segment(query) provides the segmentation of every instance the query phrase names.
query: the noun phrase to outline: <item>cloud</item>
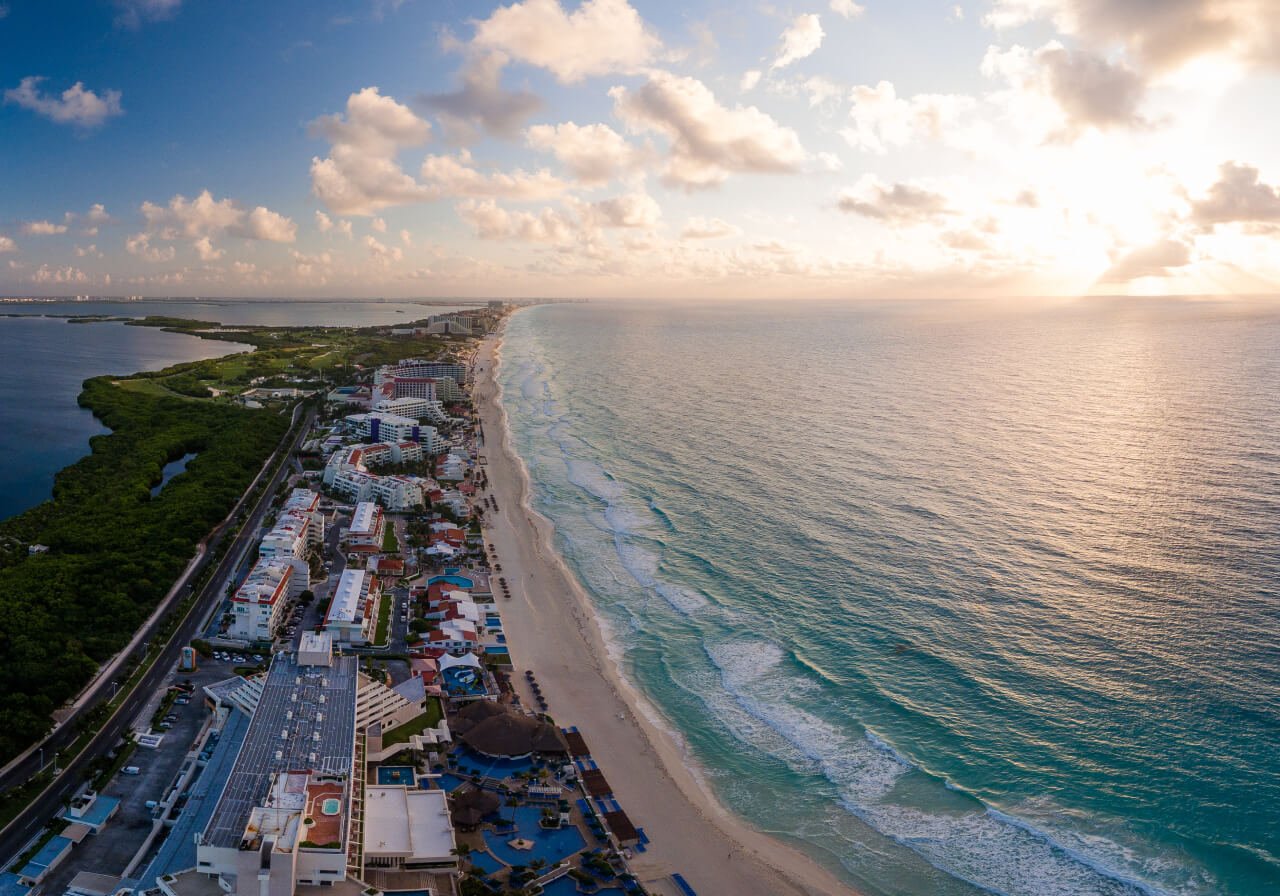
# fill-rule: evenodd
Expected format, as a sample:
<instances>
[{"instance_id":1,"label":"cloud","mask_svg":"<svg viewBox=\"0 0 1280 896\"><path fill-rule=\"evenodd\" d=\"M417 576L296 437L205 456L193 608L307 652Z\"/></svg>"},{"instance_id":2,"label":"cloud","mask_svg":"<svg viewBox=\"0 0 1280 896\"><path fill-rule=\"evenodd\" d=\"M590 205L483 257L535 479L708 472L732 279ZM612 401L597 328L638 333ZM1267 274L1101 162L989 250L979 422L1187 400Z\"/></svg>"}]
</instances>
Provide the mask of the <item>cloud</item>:
<instances>
[{"instance_id":1,"label":"cloud","mask_svg":"<svg viewBox=\"0 0 1280 896\"><path fill-rule=\"evenodd\" d=\"M151 263L159 263L172 260L176 253L173 246L158 247L150 245L150 236L144 232L126 238L126 251Z\"/></svg>"},{"instance_id":2,"label":"cloud","mask_svg":"<svg viewBox=\"0 0 1280 896\"><path fill-rule=\"evenodd\" d=\"M741 229L719 218L690 217L681 232L681 238L686 239L700 240L707 239L716 239L740 235Z\"/></svg>"},{"instance_id":3,"label":"cloud","mask_svg":"<svg viewBox=\"0 0 1280 896\"><path fill-rule=\"evenodd\" d=\"M830 9L834 12L846 19L852 20L860 17L866 12L865 8L852 0L830 0Z\"/></svg>"},{"instance_id":4,"label":"cloud","mask_svg":"<svg viewBox=\"0 0 1280 896\"><path fill-rule=\"evenodd\" d=\"M213 246L209 237L205 236L200 238L193 243L193 247L202 261L209 262L218 260L225 254L224 250L217 249Z\"/></svg>"},{"instance_id":5,"label":"cloud","mask_svg":"<svg viewBox=\"0 0 1280 896\"><path fill-rule=\"evenodd\" d=\"M633 146L610 127L604 124L578 125L572 121L553 126L541 125L531 127L526 133L528 144L534 149L553 153L580 185L587 186L599 186L633 171L652 154Z\"/></svg>"},{"instance_id":6,"label":"cloud","mask_svg":"<svg viewBox=\"0 0 1280 896\"><path fill-rule=\"evenodd\" d=\"M328 233L334 226L333 221L329 216L322 211L317 210L315 213L316 226L320 233Z\"/></svg>"},{"instance_id":7,"label":"cloud","mask_svg":"<svg viewBox=\"0 0 1280 896\"><path fill-rule=\"evenodd\" d=\"M634 228L645 229L654 227L661 217L661 209L653 198L642 192L638 192L590 203L580 210L580 216L585 227L626 228Z\"/></svg>"},{"instance_id":8,"label":"cloud","mask_svg":"<svg viewBox=\"0 0 1280 896\"><path fill-rule=\"evenodd\" d=\"M369 250L370 256L380 264L385 265L403 260L403 251L398 247L393 246L389 247L380 242L371 235L365 235L364 242Z\"/></svg>"},{"instance_id":9,"label":"cloud","mask_svg":"<svg viewBox=\"0 0 1280 896\"><path fill-rule=\"evenodd\" d=\"M888 186L882 183L873 175L865 175L853 188L842 193L837 202L837 207L845 212L889 222L913 224L933 219L950 212L946 196L922 187L900 182Z\"/></svg>"},{"instance_id":10,"label":"cloud","mask_svg":"<svg viewBox=\"0 0 1280 896\"><path fill-rule=\"evenodd\" d=\"M84 283L89 281L88 275L82 270L73 266L54 267L44 264L32 274L30 279L35 283L50 284Z\"/></svg>"},{"instance_id":11,"label":"cloud","mask_svg":"<svg viewBox=\"0 0 1280 896\"><path fill-rule=\"evenodd\" d=\"M918 94L907 99L898 97L894 85L887 81L880 81L876 86L856 85L851 92L853 104L850 110L851 126L841 130L841 134L852 147L882 154L890 147L906 146L920 136L938 140L963 120L977 103L972 97L950 94Z\"/></svg>"},{"instance_id":12,"label":"cloud","mask_svg":"<svg viewBox=\"0 0 1280 896\"><path fill-rule=\"evenodd\" d=\"M1036 19L1049 20L1063 33L1074 36L1096 49L1107 50L1120 44L1139 62L1159 72L1171 72L1202 58L1215 57L1248 66L1273 68L1280 64L1280 20L1274 0L997 0L985 20L988 25L999 28L1014 27Z\"/></svg>"},{"instance_id":13,"label":"cloud","mask_svg":"<svg viewBox=\"0 0 1280 896\"><path fill-rule=\"evenodd\" d=\"M8 236L0 235L0 254L17 252L18 248L14 240Z\"/></svg>"},{"instance_id":14,"label":"cloud","mask_svg":"<svg viewBox=\"0 0 1280 896\"><path fill-rule=\"evenodd\" d=\"M150 245L150 237L162 240L189 239L202 260L209 261L221 257L222 253L213 247L213 240L224 235L259 241L293 243L296 237L296 225L291 219L262 206L247 211L232 199L215 200L209 190L204 190L193 200L179 194L172 197L167 205L162 206L147 201L142 203L140 209L147 223L147 231L129 239L126 245L127 251L151 261L164 261L173 257L173 247L162 249Z\"/></svg>"},{"instance_id":15,"label":"cloud","mask_svg":"<svg viewBox=\"0 0 1280 896\"><path fill-rule=\"evenodd\" d=\"M415 101L416 105L438 113L451 137L458 142L470 142L480 132L503 138L513 138L518 135L525 121L542 107L542 99L528 91L507 92L501 86L501 75L508 56L499 52L473 54L460 71L461 86L453 92L420 95Z\"/></svg>"},{"instance_id":16,"label":"cloud","mask_svg":"<svg viewBox=\"0 0 1280 896\"><path fill-rule=\"evenodd\" d=\"M475 168L470 153L463 149L457 156L428 156L422 164L421 173L425 193L430 199L470 197L474 198L493 197L528 201L545 199L561 195L568 189L568 185L545 169L529 172L518 169L511 172L495 172L487 174Z\"/></svg>"},{"instance_id":17,"label":"cloud","mask_svg":"<svg viewBox=\"0 0 1280 896\"><path fill-rule=\"evenodd\" d=\"M472 47L500 51L513 59L549 70L561 83L573 83L589 77L618 72L635 72L653 58L662 45L626 0L586 0L571 14L556 0L525 0L497 10L487 19L476 22Z\"/></svg>"},{"instance_id":18,"label":"cloud","mask_svg":"<svg viewBox=\"0 0 1280 896\"><path fill-rule=\"evenodd\" d=\"M1220 166L1219 179L1209 189L1206 196L1192 203L1191 218L1196 223L1207 230L1220 224L1237 223L1268 226L1280 224L1280 188L1263 183L1257 168L1235 162L1227 162Z\"/></svg>"},{"instance_id":19,"label":"cloud","mask_svg":"<svg viewBox=\"0 0 1280 896\"><path fill-rule=\"evenodd\" d=\"M779 49L771 68L775 69L782 68L811 55L819 48L825 35L818 14L802 14L795 19L782 35Z\"/></svg>"},{"instance_id":20,"label":"cloud","mask_svg":"<svg viewBox=\"0 0 1280 896\"><path fill-rule=\"evenodd\" d=\"M330 140L331 146L327 159L313 158L311 168L313 193L332 211L343 214L370 214L384 207L430 199L429 191L402 170L395 158L402 149L423 144L431 137L430 124L416 115L411 109L380 93L377 87L368 87L348 97L346 115L326 115L311 123L311 133Z\"/></svg>"},{"instance_id":21,"label":"cloud","mask_svg":"<svg viewBox=\"0 0 1280 896\"><path fill-rule=\"evenodd\" d=\"M107 119L122 115L121 94L119 90L104 90L100 96L92 90L86 90L82 82L77 82L57 97L42 92L38 86L47 79L42 76L30 76L22 79L18 87L5 90L4 100L6 104L16 104L56 123L69 125L85 131L100 127Z\"/></svg>"},{"instance_id":22,"label":"cloud","mask_svg":"<svg viewBox=\"0 0 1280 896\"><path fill-rule=\"evenodd\" d=\"M386 221L382 217L372 218L369 225L371 230L380 233L386 233L387 229Z\"/></svg>"},{"instance_id":23,"label":"cloud","mask_svg":"<svg viewBox=\"0 0 1280 896\"><path fill-rule=\"evenodd\" d=\"M1172 269L1183 267L1192 262L1191 246L1177 239L1164 239L1153 244L1134 250L1123 256L1100 278L1099 282L1104 283L1126 282L1145 277L1160 277L1169 274Z\"/></svg>"},{"instance_id":24,"label":"cloud","mask_svg":"<svg viewBox=\"0 0 1280 896\"><path fill-rule=\"evenodd\" d=\"M46 236L47 235L58 235L66 233L68 229L67 225L58 224L45 220L27 222L22 225L22 229L25 234Z\"/></svg>"},{"instance_id":25,"label":"cloud","mask_svg":"<svg viewBox=\"0 0 1280 896\"><path fill-rule=\"evenodd\" d=\"M546 207L540 213L520 212L510 212L489 200L466 200L455 207L460 218L472 226L476 236L482 239L495 240L515 239L528 242L554 243L567 241L573 237L575 229L573 224L564 214Z\"/></svg>"},{"instance_id":26,"label":"cloud","mask_svg":"<svg viewBox=\"0 0 1280 896\"><path fill-rule=\"evenodd\" d=\"M70 224L80 221L85 225L82 229L82 233L89 236L97 235L100 226L108 223L112 220L110 215L106 212L104 204L94 203L82 216L68 211L64 217L66 222Z\"/></svg>"},{"instance_id":27,"label":"cloud","mask_svg":"<svg viewBox=\"0 0 1280 896\"><path fill-rule=\"evenodd\" d=\"M646 83L633 91L618 86L610 90L618 117L633 131L652 131L666 136L670 142L669 155L663 178L665 183L690 189L714 186L723 182L732 172L769 173L791 173L799 170L807 155L796 133L753 106L728 108L719 103L712 92L699 80L656 70L650 74Z\"/></svg>"},{"instance_id":28,"label":"cloud","mask_svg":"<svg viewBox=\"0 0 1280 896\"><path fill-rule=\"evenodd\" d=\"M744 93L752 90L757 86L761 79L763 72L757 69L753 69L745 72L741 77L739 83L739 90Z\"/></svg>"},{"instance_id":29,"label":"cloud","mask_svg":"<svg viewBox=\"0 0 1280 896\"><path fill-rule=\"evenodd\" d=\"M406 247L410 247L413 245L411 232L406 229L402 229L399 233L401 241Z\"/></svg>"},{"instance_id":30,"label":"cloud","mask_svg":"<svg viewBox=\"0 0 1280 896\"><path fill-rule=\"evenodd\" d=\"M144 23L166 20L173 17L181 5L182 0L113 0L118 11L115 22L118 27L137 29Z\"/></svg>"},{"instance_id":31,"label":"cloud","mask_svg":"<svg viewBox=\"0 0 1280 896\"><path fill-rule=\"evenodd\" d=\"M1037 97L1047 99L1055 106L1060 118L1049 137L1055 140L1072 141L1088 128L1100 130L1150 127L1150 122L1139 112L1148 88L1142 76L1121 62L1113 62L1089 51L1072 51L1053 40L1033 52L1018 45L1004 51L990 47L982 63L982 72L989 77L1001 77L1015 89L1029 96L1034 104Z\"/></svg>"}]
</instances>

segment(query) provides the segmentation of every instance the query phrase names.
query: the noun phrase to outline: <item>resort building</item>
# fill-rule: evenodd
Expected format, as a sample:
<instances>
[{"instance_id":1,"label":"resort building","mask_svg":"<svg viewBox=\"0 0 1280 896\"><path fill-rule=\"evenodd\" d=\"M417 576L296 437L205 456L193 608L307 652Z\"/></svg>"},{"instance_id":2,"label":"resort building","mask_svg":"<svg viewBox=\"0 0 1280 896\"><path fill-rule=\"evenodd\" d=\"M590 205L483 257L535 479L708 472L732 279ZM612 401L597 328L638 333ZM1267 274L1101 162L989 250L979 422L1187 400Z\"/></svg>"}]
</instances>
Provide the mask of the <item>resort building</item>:
<instances>
[{"instance_id":1,"label":"resort building","mask_svg":"<svg viewBox=\"0 0 1280 896\"><path fill-rule=\"evenodd\" d=\"M445 377L451 378L457 383L465 383L467 379L467 367L461 363L438 361L406 360L395 366L382 368L375 377L375 384L387 378L403 377L439 379Z\"/></svg>"},{"instance_id":2,"label":"resort building","mask_svg":"<svg viewBox=\"0 0 1280 896\"><path fill-rule=\"evenodd\" d=\"M330 634L334 642L359 646L369 643L375 632L380 593L376 577L364 570L347 568L343 572L333 593L324 623L324 631Z\"/></svg>"},{"instance_id":3,"label":"resort building","mask_svg":"<svg viewBox=\"0 0 1280 896\"><path fill-rule=\"evenodd\" d=\"M371 786L366 788L363 805L364 811L363 861L365 869L450 870L457 868L456 846L447 803L447 794L442 790L426 790L401 786Z\"/></svg>"},{"instance_id":4,"label":"resort building","mask_svg":"<svg viewBox=\"0 0 1280 896\"><path fill-rule=\"evenodd\" d=\"M379 411L349 415L345 419L360 437L369 439L375 442L385 440L398 442L402 441L417 440L422 427L418 420L392 413ZM425 426L434 432L433 428Z\"/></svg>"},{"instance_id":5,"label":"resort building","mask_svg":"<svg viewBox=\"0 0 1280 896\"><path fill-rule=\"evenodd\" d=\"M439 400L415 397L403 397L380 401L375 404L375 412L384 413L421 420L426 420L431 423L440 424L446 423L448 419Z\"/></svg>"},{"instance_id":6,"label":"resort building","mask_svg":"<svg viewBox=\"0 0 1280 896\"><path fill-rule=\"evenodd\" d=\"M351 522L344 539L344 544L348 546L372 546L380 549L385 531L385 519L382 508L373 502L363 501L355 506Z\"/></svg>"},{"instance_id":7,"label":"resort building","mask_svg":"<svg viewBox=\"0 0 1280 896\"><path fill-rule=\"evenodd\" d=\"M248 731L207 826L197 838L196 873L215 877L221 890L233 896L291 896L299 885L331 885L346 879L351 822L352 774L355 754L358 660L353 657L330 657L327 665L304 665L292 655L280 654L275 658L255 702Z\"/></svg>"},{"instance_id":8,"label":"resort building","mask_svg":"<svg viewBox=\"0 0 1280 896\"><path fill-rule=\"evenodd\" d=\"M437 380L428 377L393 376L388 381L392 387L392 398L414 398L435 401L439 400L437 393Z\"/></svg>"},{"instance_id":9,"label":"resort building","mask_svg":"<svg viewBox=\"0 0 1280 896\"><path fill-rule=\"evenodd\" d=\"M231 598L232 624L228 632L230 637L248 640L270 640L284 615L287 602L307 588L295 576L293 565L288 561L272 559L259 559L243 583Z\"/></svg>"}]
</instances>

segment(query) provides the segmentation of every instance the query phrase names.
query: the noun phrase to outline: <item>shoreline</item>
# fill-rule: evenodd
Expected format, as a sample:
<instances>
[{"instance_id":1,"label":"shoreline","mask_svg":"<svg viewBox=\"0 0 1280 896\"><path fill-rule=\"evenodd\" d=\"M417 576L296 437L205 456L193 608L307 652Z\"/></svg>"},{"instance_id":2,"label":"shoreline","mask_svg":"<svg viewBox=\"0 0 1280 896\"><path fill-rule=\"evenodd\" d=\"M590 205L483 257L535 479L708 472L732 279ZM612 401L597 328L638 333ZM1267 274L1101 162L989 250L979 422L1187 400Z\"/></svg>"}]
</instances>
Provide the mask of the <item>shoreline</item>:
<instances>
[{"instance_id":1,"label":"shoreline","mask_svg":"<svg viewBox=\"0 0 1280 896\"><path fill-rule=\"evenodd\" d=\"M522 667L532 670L545 687L551 715L561 725L578 725L622 805L636 825L644 827L651 842L631 860L632 869L644 883L660 881L680 872L700 896L807 894L857 896L858 892L798 849L753 828L723 807L690 765L671 732L655 721L645 699L622 677L608 651L598 617L588 594L553 545L554 524L532 508L530 475L514 447L495 367L500 361L504 325L481 341L474 358L483 371L476 376L473 395L483 428L489 490L502 510L486 517L485 540L494 545L513 597L501 604L508 639ZM527 685L519 675L512 678L523 700L533 703ZM583 676L584 666L595 674Z\"/></svg>"}]
</instances>

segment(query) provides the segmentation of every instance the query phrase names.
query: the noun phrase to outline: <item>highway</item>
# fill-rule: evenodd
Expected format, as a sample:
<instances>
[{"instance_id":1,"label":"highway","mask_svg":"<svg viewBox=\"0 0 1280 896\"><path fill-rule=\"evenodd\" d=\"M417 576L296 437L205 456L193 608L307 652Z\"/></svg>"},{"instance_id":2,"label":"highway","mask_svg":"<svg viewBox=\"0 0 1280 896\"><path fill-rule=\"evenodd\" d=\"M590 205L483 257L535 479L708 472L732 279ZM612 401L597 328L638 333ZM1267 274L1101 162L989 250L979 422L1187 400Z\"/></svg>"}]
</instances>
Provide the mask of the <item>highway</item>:
<instances>
[{"instance_id":1,"label":"highway","mask_svg":"<svg viewBox=\"0 0 1280 896\"><path fill-rule=\"evenodd\" d=\"M51 786L0 832L0 856L10 857L19 852L84 781L89 764L116 746L129 725L141 711L148 699L175 669L181 649L198 635L201 623L225 595L224 581L233 574L250 541L256 540L264 517L270 508L276 491L293 470L287 458L298 446L314 422L315 412L309 409L303 422L287 445L277 449L264 465L266 470L285 452L286 458L261 494L257 503L200 594L193 608L172 635L158 659L84 751L64 769ZM204 543L205 552L201 560L186 573L189 580L198 576L232 527L248 496L251 487L226 519ZM67 748L78 736L74 716L47 737L42 745L45 757L51 760L55 751ZM26 780L39 766L39 748L23 761L5 771L6 780L0 781L0 788L7 789ZM98 684L98 692L83 702L81 713L110 695L107 686L113 684L106 676ZM152 620L149 627L152 632L163 620L163 616Z\"/></svg>"}]
</instances>

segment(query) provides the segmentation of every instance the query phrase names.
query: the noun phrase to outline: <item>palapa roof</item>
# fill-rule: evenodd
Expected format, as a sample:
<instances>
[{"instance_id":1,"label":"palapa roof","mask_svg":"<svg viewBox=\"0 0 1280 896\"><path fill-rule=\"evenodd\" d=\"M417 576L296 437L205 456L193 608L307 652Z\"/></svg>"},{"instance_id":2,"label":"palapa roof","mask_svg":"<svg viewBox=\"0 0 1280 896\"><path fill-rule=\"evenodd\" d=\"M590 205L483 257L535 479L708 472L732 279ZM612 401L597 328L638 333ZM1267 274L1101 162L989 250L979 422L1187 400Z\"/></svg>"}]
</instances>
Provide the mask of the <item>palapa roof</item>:
<instances>
[{"instance_id":1,"label":"palapa roof","mask_svg":"<svg viewBox=\"0 0 1280 896\"><path fill-rule=\"evenodd\" d=\"M494 793L465 783L453 791L450 797L451 817L456 824L466 827L473 827L479 825L485 816L497 810L501 804L500 798Z\"/></svg>"},{"instance_id":2,"label":"palapa roof","mask_svg":"<svg viewBox=\"0 0 1280 896\"><path fill-rule=\"evenodd\" d=\"M586 770L582 775L583 784L589 795L594 797L603 796L608 796L612 794L612 789L601 770L597 769Z\"/></svg>"},{"instance_id":3,"label":"palapa roof","mask_svg":"<svg viewBox=\"0 0 1280 896\"><path fill-rule=\"evenodd\" d=\"M519 757L534 753L566 753L566 748L558 730L554 726L491 701L476 701L460 709L456 714L451 728L456 738L472 749L487 756Z\"/></svg>"}]
</instances>

